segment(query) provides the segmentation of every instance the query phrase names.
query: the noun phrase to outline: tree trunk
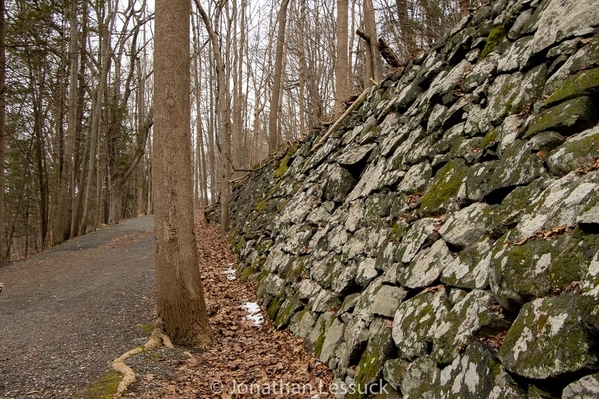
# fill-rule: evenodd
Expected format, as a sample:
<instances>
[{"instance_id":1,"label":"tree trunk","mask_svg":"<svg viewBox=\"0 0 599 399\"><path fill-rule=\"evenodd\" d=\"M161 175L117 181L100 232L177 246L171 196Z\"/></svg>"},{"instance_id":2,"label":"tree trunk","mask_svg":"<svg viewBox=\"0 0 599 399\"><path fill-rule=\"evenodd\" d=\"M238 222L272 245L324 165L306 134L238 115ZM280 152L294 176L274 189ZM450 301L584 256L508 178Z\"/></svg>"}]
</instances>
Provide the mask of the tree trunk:
<instances>
[{"instance_id":1,"label":"tree trunk","mask_svg":"<svg viewBox=\"0 0 599 399\"><path fill-rule=\"evenodd\" d=\"M345 103L348 99L350 95L349 80L348 38L348 0L337 0L337 40L335 64L335 78L336 82L335 103L335 112L338 116L343 112Z\"/></svg>"},{"instance_id":2,"label":"tree trunk","mask_svg":"<svg viewBox=\"0 0 599 399\"><path fill-rule=\"evenodd\" d=\"M4 202L5 180L4 176L5 172L5 138L6 132L5 127L6 105L5 85L6 79L6 52L5 48L6 40L5 9L5 0L0 0L0 262L6 260L5 256L8 251L4 249L7 247L5 225L5 209Z\"/></svg>"},{"instance_id":3,"label":"tree trunk","mask_svg":"<svg viewBox=\"0 0 599 399\"><path fill-rule=\"evenodd\" d=\"M228 94L226 90L228 86L226 82L225 66L219 45L218 36L214 30L206 13L198 0L194 0L202 18L210 38L214 55L217 65L218 95L217 104L219 119L221 155L221 221L221 233L225 234L228 230L229 214L229 200L230 194L229 181L231 177L231 150L230 146L231 134L230 135L231 127L227 97Z\"/></svg>"},{"instance_id":4,"label":"tree trunk","mask_svg":"<svg viewBox=\"0 0 599 399\"><path fill-rule=\"evenodd\" d=\"M77 109L79 92L78 87L79 57L79 37L77 21L77 2L72 2L69 8L69 33L70 37L69 44L69 62L70 66L68 111L67 128L63 158L63 164L59 181L59 192L57 206L57 211L53 218L53 245L57 245L69 238L71 227L72 193L74 192L72 172L73 174L73 160L78 119Z\"/></svg>"},{"instance_id":5,"label":"tree trunk","mask_svg":"<svg viewBox=\"0 0 599 399\"><path fill-rule=\"evenodd\" d=\"M463 18L469 15L470 11L469 9L470 7L470 0L459 0L460 10L461 17Z\"/></svg>"},{"instance_id":6,"label":"tree trunk","mask_svg":"<svg viewBox=\"0 0 599 399\"><path fill-rule=\"evenodd\" d=\"M155 15L155 52L154 61L155 87L154 98L155 110L153 182L156 194L155 207L156 267L157 291L157 316L166 333L175 344L208 347L214 338L209 325L198 264L194 231L193 189L191 175L190 120L190 63L189 34L190 2L186 0L157 0Z\"/></svg>"},{"instance_id":7,"label":"tree trunk","mask_svg":"<svg viewBox=\"0 0 599 399\"><path fill-rule=\"evenodd\" d=\"M414 23L409 16L408 9L407 0L396 0L397 12L397 16L402 37L402 41L405 47L406 54L409 56L414 54L416 47L413 25Z\"/></svg>"},{"instance_id":8,"label":"tree trunk","mask_svg":"<svg viewBox=\"0 0 599 399\"><path fill-rule=\"evenodd\" d=\"M364 0L364 31L361 37L365 40L366 44L365 77L365 82L364 87L368 87L373 85L372 80L377 83L382 80L382 71L377 38L374 9L372 0Z\"/></svg>"},{"instance_id":9,"label":"tree trunk","mask_svg":"<svg viewBox=\"0 0 599 399\"><path fill-rule=\"evenodd\" d=\"M269 152L272 153L278 148L281 143L280 133L277 129L278 113L280 105L281 86L283 79L283 50L285 39L285 32L287 17L287 11L289 0L282 0L277 19L278 23L278 29L276 49L274 79L271 96L269 122Z\"/></svg>"},{"instance_id":10,"label":"tree trunk","mask_svg":"<svg viewBox=\"0 0 599 399\"><path fill-rule=\"evenodd\" d=\"M110 68L109 56L111 47L110 44L110 35L116 14L112 10L108 10L108 15L105 20L100 31L100 52L98 62L98 79L96 88L93 92L91 118L91 129L88 142L89 148L89 152L85 189L83 209L81 221L81 225L79 229L82 234L87 233L88 217L91 211L92 194L94 175L98 176L99 172L96 157L100 135L100 126L102 111L102 102ZM98 189L101 185L101 181L97 176L96 181L96 214L92 224L94 229L99 223L99 211L101 206L100 193Z\"/></svg>"},{"instance_id":11,"label":"tree trunk","mask_svg":"<svg viewBox=\"0 0 599 399\"><path fill-rule=\"evenodd\" d=\"M306 0L299 0L299 6L298 33L299 37L298 39L299 71L299 110L300 132L303 136L307 133L306 112L306 65L305 42L305 35L304 20L306 16Z\"/></svg>"}]
</instances>

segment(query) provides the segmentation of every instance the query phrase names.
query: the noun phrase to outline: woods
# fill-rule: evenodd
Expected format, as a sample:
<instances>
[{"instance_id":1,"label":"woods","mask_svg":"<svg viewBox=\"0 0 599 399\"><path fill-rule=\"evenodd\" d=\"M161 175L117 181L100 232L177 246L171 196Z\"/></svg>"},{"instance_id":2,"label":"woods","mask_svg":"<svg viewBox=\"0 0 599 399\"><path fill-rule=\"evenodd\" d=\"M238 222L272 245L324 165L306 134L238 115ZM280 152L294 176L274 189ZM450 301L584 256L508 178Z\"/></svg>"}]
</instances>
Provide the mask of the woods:
<instances>
[{"instance_id":1,"label":"woods","mask_svg":"<svg viewBox=\"0 0 599 399\"><path fill-rule=\"evenodd\" d=\"M16 260L110 223L154 211L152 172L154 64L154 6L145 0L3 0L0 7L0 169L0 257ZM298 140L319 123L334 121L343 111L347 101L394 68L385 63L376 50L380 38L404 64L467 13L468 2L451 0L433 2L429 0L339 0L335 2L316 0L277 0L258 2L243 0L194 0L190 5L190 87L192 180L195 206L200 208L217 201L227 204L231 181L253 168L288 141ZM221 220L226 221L228 206L222 206ZM369 39L361 39L357 32L363 32Z\"/></svg>"}]
</instances>

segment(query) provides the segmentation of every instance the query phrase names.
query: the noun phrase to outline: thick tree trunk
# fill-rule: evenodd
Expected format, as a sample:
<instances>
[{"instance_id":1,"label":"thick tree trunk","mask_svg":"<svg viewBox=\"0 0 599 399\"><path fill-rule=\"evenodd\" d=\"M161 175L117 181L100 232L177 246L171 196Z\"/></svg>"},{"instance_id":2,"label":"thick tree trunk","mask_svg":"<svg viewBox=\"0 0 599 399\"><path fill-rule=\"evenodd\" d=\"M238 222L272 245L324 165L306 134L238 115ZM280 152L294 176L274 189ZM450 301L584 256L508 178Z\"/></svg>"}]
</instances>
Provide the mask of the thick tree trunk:
<instances>
[{"instance_id":1,"label":"thick tree trunk","mask_svg":"<svg viewBox=\"0 0 599 399\"><path fill-rule=\"evenodd\" d=\"M154 75L155 85L154 99L155 109L153 182L156 195L155 207L156 268L157 290L157 316L166 333L175 344L208 347L214 338L208 321L198 264L194 232L193 190L191 175L190 119L190 65L189 32L190 2L186 0L156 0Z\"/></svg>"},{"instance_id":2,"label":"thick tree trunk","mask_svg":"<svg viewBox=\"0 0 599 399\"><path fill-rule=\"evenodd\" d=\"M56 213L53 218L53 245L57 245L69 238L71 227L72 193L74 192L73 181L73 160L78 119L77 109L79 92L78 87L79 57L79 36L77 20L77 2L72 2L69 8L69 23L70 27L69 32L70 37L69 44L69 62L70 66L69 87L68 114L68 125L66 133L62 168L59 181L59 192Z\"/></svg>"},{"instance_id":3,"label":"thick tree trunk","mask_svg":"<svg viewBox=\"0 0 599 399\"><path fill-rule=\"evenodd\" d=\"M109 8L107 15L102 24L102 28L100 32L100 52L98 61L97 84L93 92L92 98L91 115L91 130L89 134L89 153L86 179L84 201L81 223L79 230L83 234L87 233L93 198L92 191L94 187L93 183L95 179L96 194L95 199L96 211L92 223L92 230L99 226L100 220L102 203L101 196L101 172L96 158L99 146L100 130L100 126L102 114L102 103L110 69L110 53L111 49L110 40L110 33L114 25L116 14Z\"/></svg>"}]
</instances>

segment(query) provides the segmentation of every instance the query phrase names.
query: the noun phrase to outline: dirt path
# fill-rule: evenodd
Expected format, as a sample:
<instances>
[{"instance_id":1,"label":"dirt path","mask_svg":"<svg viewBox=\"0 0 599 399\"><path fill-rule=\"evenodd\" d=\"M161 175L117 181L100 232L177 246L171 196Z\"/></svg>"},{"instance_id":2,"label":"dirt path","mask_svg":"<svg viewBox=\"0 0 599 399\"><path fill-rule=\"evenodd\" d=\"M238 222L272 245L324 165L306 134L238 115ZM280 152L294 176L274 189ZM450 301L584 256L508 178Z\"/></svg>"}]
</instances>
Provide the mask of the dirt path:
<instances>
[{"instance_id":1,"label":"dirt path","mask_svg":"<svg viewBox=\"0 0 599 399\"><path fill-rule=\"evenodd\" d=\"M154 266L153 217L144 217L125 221L76 239L24 261L15 262L0 269L0 282L4 283L4 290L0 295L0 398L63 398L76 397L78 392L108 369L110 362L134 346L146 341L139 324L151 322L153 318L155 281Z\"/></svg>"}]
</instances>

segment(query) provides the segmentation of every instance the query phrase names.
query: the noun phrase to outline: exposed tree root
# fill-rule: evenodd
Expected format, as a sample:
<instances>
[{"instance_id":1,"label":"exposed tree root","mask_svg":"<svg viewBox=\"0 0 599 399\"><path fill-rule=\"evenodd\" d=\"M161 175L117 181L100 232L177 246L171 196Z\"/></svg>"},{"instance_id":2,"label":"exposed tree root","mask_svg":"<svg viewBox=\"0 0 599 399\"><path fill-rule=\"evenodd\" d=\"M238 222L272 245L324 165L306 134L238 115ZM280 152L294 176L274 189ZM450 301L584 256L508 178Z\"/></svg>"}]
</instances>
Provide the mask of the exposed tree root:
<instances>
[{"instance_id":1,"label":"exposed tree root","mask_svg":"<svg viewBox=\"0 0 599 399\"><path fill-rule=\"evenodd\" d=\"M159 321L154 329L149 339L144 345L131 350L125 353L111 363L111 368L118 372L123 376L117 388L117 390L114 396L116 398L120 397L135 380L135 372L123 362L128 358L147 350L152 350L157 349L163 346L167 348L172 348L174 347L169 337L164 332Z\"/></svg>"}]
</instances>

